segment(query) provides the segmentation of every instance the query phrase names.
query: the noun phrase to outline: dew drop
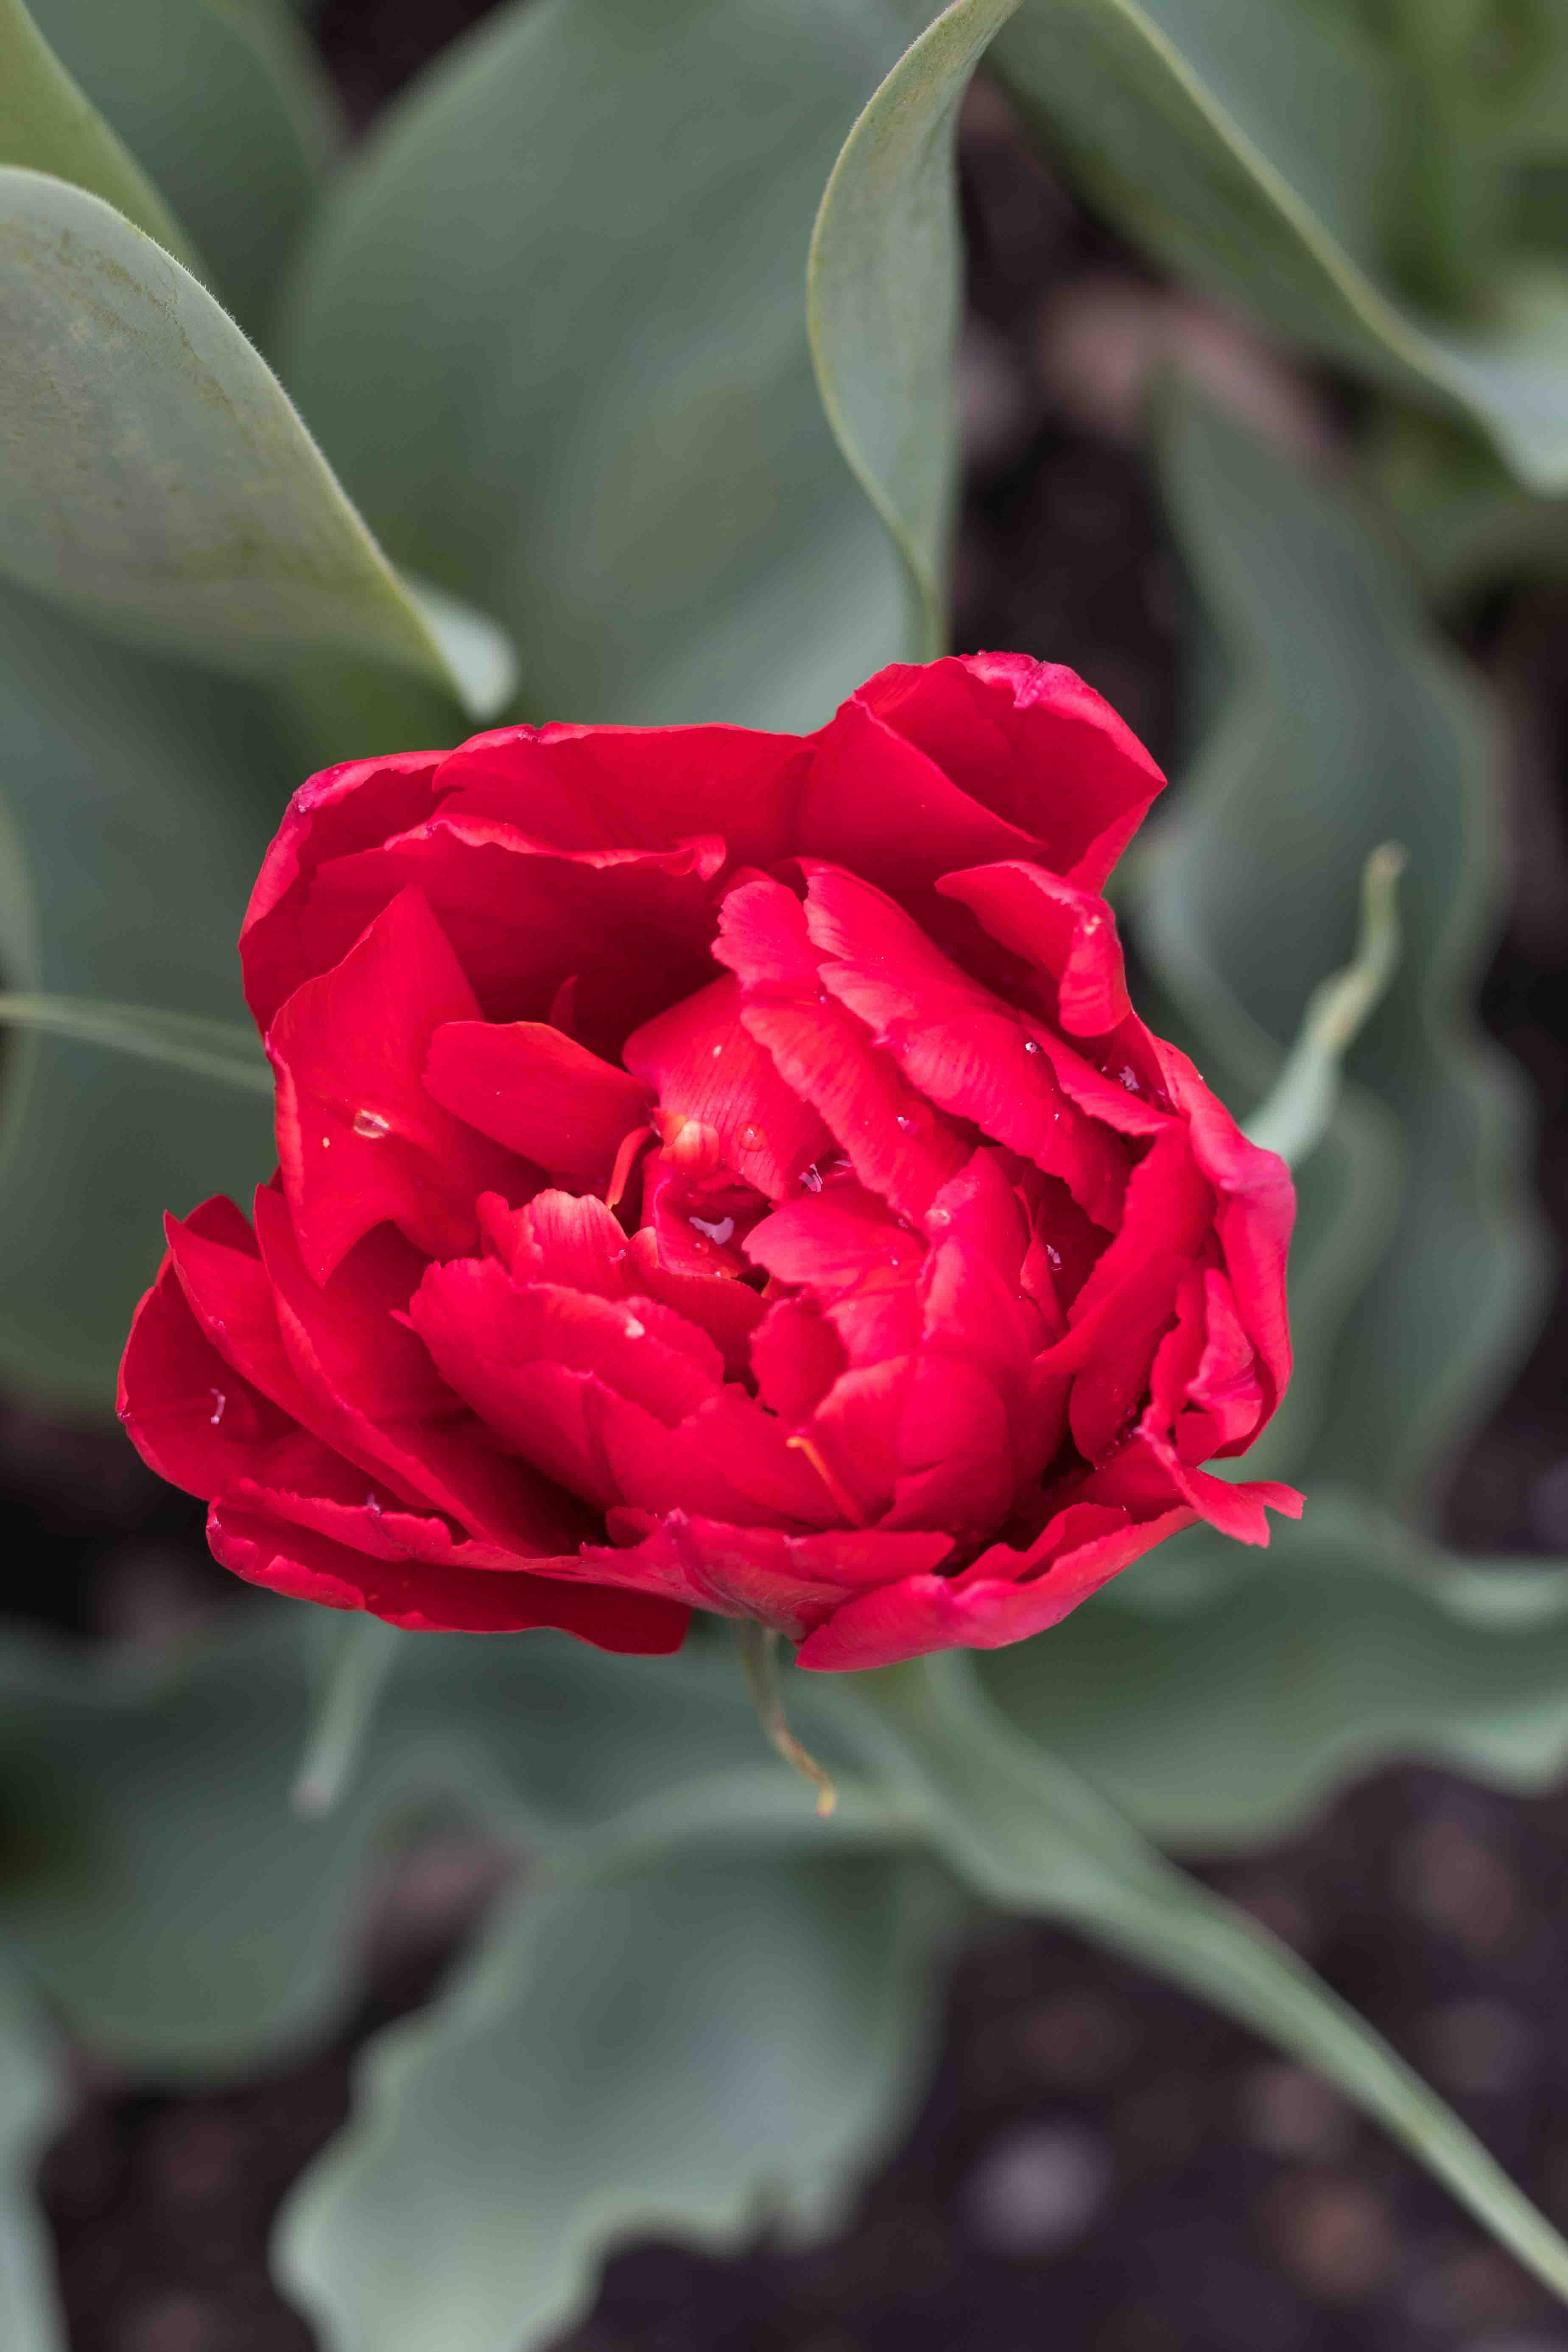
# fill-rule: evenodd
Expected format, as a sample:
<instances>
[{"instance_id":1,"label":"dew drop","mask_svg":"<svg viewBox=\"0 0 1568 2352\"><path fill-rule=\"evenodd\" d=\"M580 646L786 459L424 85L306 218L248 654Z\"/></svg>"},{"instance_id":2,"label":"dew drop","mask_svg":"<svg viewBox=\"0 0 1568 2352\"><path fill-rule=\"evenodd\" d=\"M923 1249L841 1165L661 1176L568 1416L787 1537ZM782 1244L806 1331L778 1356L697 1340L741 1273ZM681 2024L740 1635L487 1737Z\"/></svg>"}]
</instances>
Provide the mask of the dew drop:
<instances>
[{"instance_id":1,"label":"dew drop","mask_svg":"<svg viewBox=\"0 0 1568 2352\"><path fill-rule=\"evenodd\" d=\"M909 1134L920 1132L925 1124L924 1117L918 1114L900 1114L896 1116L896 1125L902 1131Z\"/></svg>"},{"instance_id":2,"label":"dew drop","mask_svg":"<svg viewBox=\"0 0 1568 2352\"><path fill-rule=\"evenodd\" d=\"M374 1490L371 1488L366 1491L363 1507L373 1518L379 1519L383 1514L384 1507Z\"/></svg>"},{"instance_id":3,"label":"dew drop","mask_svg":"<svg viewBox=\"0 0 1568 2352\"><path fill-rule=\"evenodd\" d=\"M689 1223L700 1233L706 1235L712 1243L721 1246L730 1242L735 1231L735 1220L733 1216L726 1216L719 1220L710 1221L693 1215L689 1218Z\"/></svg>"},{"instance_id":4,"label":"dew drop","mask_svg":"<svg viewBox=\"0 0 1568 2352\"><path fill-rule=\"evenodd\" d=\"M931 1208L928 1214L927 1223L941 1228L951 1224L951 1213L944 1208L939 1206Z\"/></svg>"},{"instance_id":5,"label":"dew drop","mask_svg":"<svg viewBox=\"0 0 1568 2352\"><path fill-rule=\"evenodd\" d=\"M353 1122L353 1132L362 1139L374 1140L382 1139L391 1131L390 1122L381 1115L363 1108L356 1114Z\"/></svg>"},{"instance_id":6,"label":"dew drop","mask_svg":"<svg viewBox=\"0 0 1568 2352\"><path fill-rule=\"evenodd\" d=\"M634 1339L646 1336L646 1326L635 1317L627 1317L625 1326L625 1333L627 1338Z\"/></svg>"},{"instance_id":7,"label":"dew drop","mask_svg":"<svg viewBox=\"0 0 1568 2352\"><path fill-rule=\"evenodd\" d=\"M1129 1092L1135 1095L1141 1093L1140 1082L1136 1073L1130 1066L1124 1065L1117 1074L1118 1082Z\"/></svg>"},{"instance_id":8,"label":"dew drop","mask_svg":"<svg viewBox=\"0 0 1568 2352\"><path fill-rule=\"evenodd\" d=\"M1038 1041L1032 1038L1026 1038L1024 1042L1024 1051L1027 1054L1037 1056L1043 1050Z\"/></svg>"},{"instance_id":9,"label":"dew drop","mask_svg":"<svg viewBox=\"0 0 1568 2352\"><path fill-rule=\"evenodd\" d=\"M226 1406L226 1398L224 1392L215 1387L208 1391L214 1401L214 1410L210 1417L210 1424L216 1428L221 1422Z\"/></svg>"},{"instance_id":10,"label":"dew drop","mask_svg":"<svg viewBox=\"0 0 1568 2352\"><path fill-rule=\"evenodd\" d=\"M820 1193L823 1189L823 1177L819 1169L815 1163L802 1171L799 1181L803 1190L812 1193Z\"/></svg>"},{"instance_id":11,"label":"dew drop","mask_svg":"<svg viewBox=\"0 0 1568 2352\"><path fill-rule=\"evenodd\" d=\"M724 1049L722 1042L713 1045L711 1051L712 1058L721 1058Z\"/></svg>"},{"instance_id":12,"label":"dew drop","mask_svg":"<svg viewBox=\"0 0 1568 2352\"><path fill-rule=\"evenodd\" d=\"M737 1145L741 1150L750 1151L758 1149L762 1140L760 1130L754 1124L747 1123L741 1128L736 1138Z\"/></svg>"},{"instance_id":13,"label":"dew drop","mask_svg":"<svg viewBox=\"0 0 1568 2352\"><path fill-rule=\"evenodd\" d=\"M611 1263L618 1265L624 1262L629 1254L626 1245L610 1252Z\"/></svg>"},{"instance_id":14,"label":"dew drop","mask_svg":"<svg viewBox=\"0 0 1568 2352\"><path fill-rule=\"evenodd\" d=\"M1060 1272L1063 1263L1061 1255L1055 1245L1047 1243L1046 1247L1046 1255L1052 1272Z\"/></svg>"},{"instance_id":15,"label":"dew drop","mask_svg":"<svg viewBox=\"0 0 1568 2352\"><path fill-rule=\"evenodd\" d=\"M321 1138L321 1148L328 1150L331 1147L331 1139L325 1135Z\"/></svg>"}]
</instances>

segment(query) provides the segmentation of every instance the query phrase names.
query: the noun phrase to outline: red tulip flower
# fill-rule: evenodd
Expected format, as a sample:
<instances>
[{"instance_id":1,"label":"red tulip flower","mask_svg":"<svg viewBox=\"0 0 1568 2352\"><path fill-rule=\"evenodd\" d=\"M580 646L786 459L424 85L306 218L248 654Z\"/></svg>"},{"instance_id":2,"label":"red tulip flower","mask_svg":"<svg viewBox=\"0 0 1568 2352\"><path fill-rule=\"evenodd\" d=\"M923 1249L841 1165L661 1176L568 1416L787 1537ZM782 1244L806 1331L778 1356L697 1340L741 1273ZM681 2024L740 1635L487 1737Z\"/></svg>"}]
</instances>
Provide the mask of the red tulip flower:
<instances>
[{"instance_id":1,"label":"red tulip flower","mask_svg":"<svg viewBox=\"0 0 1568 2352\"><path fill-rule=\"evenodd\" d=\"M561 1627L611 1650L672 1650L693 1607L758 1621L796 1641L805 1667L863 1668L952 1646L1004 1645L1053 1625L1122 1567L1196 1517L1245 1542L1267 1541L1266 1505L1296 1513L1292 1489L1216 1478L1203 1465L1242 1454L1273 1413L1289 1372L1284 1272L1294 1197L1283 1162L1247 1141L1186 1058L1136 1018L1102 885L1163 781L1128 729L1071 671L1006 654L884 670L805 739L726 727L502 729L458 748L338 766L300 790L265 862L241 934L247 991L276 1075L279 1170L247 1219L222 1198L168 1225L169 1256L138 1313L122 1365L121 1417L152 1466L206 1499L215 1556L252 1582L416 1628Z\"/></svg>"}]
</instances>

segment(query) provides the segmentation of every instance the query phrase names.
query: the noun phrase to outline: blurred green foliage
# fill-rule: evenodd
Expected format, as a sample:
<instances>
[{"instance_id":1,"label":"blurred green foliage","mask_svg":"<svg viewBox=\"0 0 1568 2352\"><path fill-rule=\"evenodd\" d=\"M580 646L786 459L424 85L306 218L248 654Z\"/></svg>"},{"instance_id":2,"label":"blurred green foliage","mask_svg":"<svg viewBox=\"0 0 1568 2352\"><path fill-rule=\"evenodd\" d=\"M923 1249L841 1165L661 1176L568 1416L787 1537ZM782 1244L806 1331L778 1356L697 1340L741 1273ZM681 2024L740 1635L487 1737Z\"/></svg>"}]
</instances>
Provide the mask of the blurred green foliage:
<instances>
[{"instance_id":1,"label":"blurred green foliage","mask_svg":"<svg viewBox=\"0 0 1568 2352\"><path fill-rule=\"evenodd\" d=\"M63 2096L33 2002L131 2065L221 2075L329 2029L352 1990L351 1923L369 1864L454 1820L478 1825L523 1872L449 1991L370 2052L353 2119L290 2200L279 2270L333 2352L507 2352L570 2323L616 2235L656 2224L729 2243L769 2210L826 2224L914 2095L958 1895L1068 1919L1214 1998L1336 2075L1560 2289L1568 2254L1450 2117L1325 1991L1154 1853L1272 1837L1353 1770L1410 1754L1535 1787L1568 1762L1568 1570L1457 1563L1429 1541L1436 1479L1529 1344L1545 1259L1522 1174L1529 1121L1515 1076L1475 1033L1475 979L1499 920L1495 723L1420 601L1560 567L1568 467L1568 28L1546 0L516 0L433 67L346 159L309 42L283 6L195 0L0 0L0 276L8 290L0 439L0 985L77 1006L6 1040L0 1122L0 1368L12 1388L101 1411L131 1305L155 1262L158 1212L266 1174L261 1103L200 1074L238 1013L232 941L260 850L305 766L467 730L467 711L809 727L880 662L939 645L955 481L950 350L961 289L951 137L970 68L984 51L1075 184L1182 277L1364 381L1358 495L1175 387L1159 405L1153 452L1207 639L1213 723L1128 890L1138 942L1173 1021L1240 1113L1267 1097L1319 988L1349 957L1368 854L1401 843L1403 956L1300 1173L1292 1398L1248 1465L1300 1479L1313 1501L1262 1562L1194 1532L1037 1642L925 1675L787 1684L791 1719L842 1789L829 1824L766 1748L725 1645L704 1633L679 1661L611 1660L557 1638L398 1637L374 1712L347 1704L341 1801L303 1822L289 1794L353 1648L324 1616L275 1601L153 1664L9 1634L0 1648L0 2336L25 2352L57 2352L27 2167Z\"/></svg>"}]
</instances>

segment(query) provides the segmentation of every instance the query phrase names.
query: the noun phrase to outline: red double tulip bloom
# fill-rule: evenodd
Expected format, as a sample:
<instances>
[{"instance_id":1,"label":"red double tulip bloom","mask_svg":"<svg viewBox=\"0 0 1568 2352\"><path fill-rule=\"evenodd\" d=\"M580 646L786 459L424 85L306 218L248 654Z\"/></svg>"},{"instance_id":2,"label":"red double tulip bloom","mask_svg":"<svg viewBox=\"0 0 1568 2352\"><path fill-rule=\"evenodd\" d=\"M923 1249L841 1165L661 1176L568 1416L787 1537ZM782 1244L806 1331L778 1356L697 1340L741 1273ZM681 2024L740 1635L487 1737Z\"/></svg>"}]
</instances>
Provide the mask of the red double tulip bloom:
<instances>
[{"instance_id":1,"label":"red double tulip bloom","mask_svg":"<svg viewBox=\"0 0 1568 2352\"><path fill-rule=\"evenodd\" d=\"M492 1630L553 1624L613 1650L671 1650L692 1607L758 1619L798 1641L807 1667L865 1667L952 1645L999 1646L1048 1627L1150 1546L1198 1517L1246 1542L1268 1539L1264 1507L1300 1509L1290 1488L1221 1481L1200 1465L1243 1451L1273 1412L1289 1374L1284 1268L1294 1197L1282 1162L1247 1142L1190 1064L1132 1013L1103 882L1163 780L1128 729L1071 671L1003 654L883 671L806 739L723 727L504 729L444 754L408 754L328 770L298 793L263 867L241 936L247 993L276 1074L279 1171L247 1221L221 1198L169 1224L169 1257L138 1314L122 1367L121 1415L147 1461L205 1498L216 1557L251 1581L408 1626Z\"/></svg>"}]
</instances>

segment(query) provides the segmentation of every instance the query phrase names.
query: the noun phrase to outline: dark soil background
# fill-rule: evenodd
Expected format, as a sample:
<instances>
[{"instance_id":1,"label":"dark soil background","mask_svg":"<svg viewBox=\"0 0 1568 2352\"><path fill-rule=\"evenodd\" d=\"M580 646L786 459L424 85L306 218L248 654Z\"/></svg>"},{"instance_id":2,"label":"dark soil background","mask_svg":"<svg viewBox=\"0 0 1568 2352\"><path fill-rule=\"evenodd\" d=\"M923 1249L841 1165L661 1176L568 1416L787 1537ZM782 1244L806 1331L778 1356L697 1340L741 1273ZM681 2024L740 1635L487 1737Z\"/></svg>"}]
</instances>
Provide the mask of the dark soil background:
<instances>
[{"instance_id":1,"label":"dark soil background","mask_svg":"<svg viewBox=\"0 0 1568 2352\"><path fill-rule=\"evenodd\" d=\"M805 2252L763 2243L729 2262L650 2243L610 2263L596 2311L562 2352L1567 2352L1568 2322L1421 2174L1311 2079L1204 2009L1062 1934L998 1923L955 1970L937 2074L907 2144L870 2184L844 2235ZM1288 372L1239 328L1177 297L1066 194L984 89L967 109L963 158L973 287L962 380L969 477L959 563L959 644L1016 646L1080 668L1168 762L1182 751L1176 678L1183 590L1134 437L1138 389L1151 359L1173 348L1274 431L1331 440L1349 395ZM1366 1781L1287 1847L1205 1874L1283 1935L1429 2075L1561 2226L1568 2226L1568 1794L1515 1802L1430 1770L1394 1770ZM283 2189L346 2114L350 2058L362 2037L427 1994L489 1884L484 1856L455 1852L411 1865L367 1934L367 1991L352 2035L302 2066L197 2097L148 2095L83 2061L81 2110L43 2160L42 2187L58 2242L73 2352L312 2352L310 2332L274 2295L264 2263L268 2226ZM1466 633L1512 713L1519 891L1484 996L1488 1024L1528 1070L1542 1103L1540 1188L1558 1232L1568 1239L1568 877L1563 789L1568 735L1568 601L1532 592L1468 617ZM195 1508L152 1481L118 1437L75 1433L15 1412L0 1418L0 1484L16 1547L58 1621L98 1635L155 1641L235 1589L206 1559ZM1447 1532L1467 1549L1568 1551L1568 1309L1560 1297L1541 1346L1454 1476ZM325 0L317 33L356 126L483 8L429 0Z\"/></svg>"}]
</instances>

